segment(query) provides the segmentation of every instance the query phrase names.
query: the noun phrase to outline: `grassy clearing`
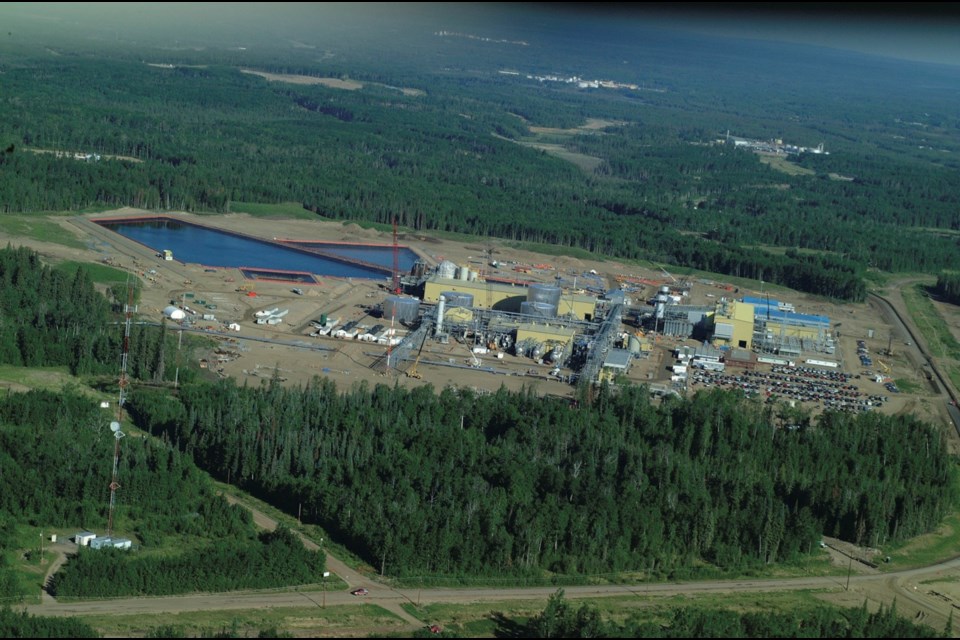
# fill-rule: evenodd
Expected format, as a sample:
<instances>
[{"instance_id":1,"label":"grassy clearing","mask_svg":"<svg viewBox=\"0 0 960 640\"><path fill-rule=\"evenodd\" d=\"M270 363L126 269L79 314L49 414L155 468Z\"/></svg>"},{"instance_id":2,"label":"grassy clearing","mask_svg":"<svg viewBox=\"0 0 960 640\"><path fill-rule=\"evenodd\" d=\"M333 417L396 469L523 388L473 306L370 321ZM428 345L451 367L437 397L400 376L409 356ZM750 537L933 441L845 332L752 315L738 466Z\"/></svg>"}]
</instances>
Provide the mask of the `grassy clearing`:
<instances>
[{"instance_id":1,"label":"grassy clearing","mask_svg":"<svg viewBox=\"0 0 960 640\"><path fill-rule=\"evenodd\" d=\"M210 478L217 489L226 495L230 495L255 508L276 521L285 525L294 531L298 531L359 573L367 573L373 571L364 561L330 538L326 531L318 525L311 524L303 525L298 522L296 518L259 499L248 494L235 487ZM333 574L326 581L326 590L346 589L349 585Z\"/></svg>"},{"instance_id":2,"label":"grassy clearing","mask_svg":"<svg viewBox=\"0 0 960 640\"><path fill-rule=\"evenodd\" d=\"M812 176L816 174L814 170L799 166L784 157L780 156L760 155L759 158L760 162L767 165L771 168L791 176L800 175Z\"/></svg>"},{"instance_id":3,"label":"grassy clearing","mask_svg":"<svg viewBox=\"0 0 960 640\"><path fill-rule=\"evenodd\" d=\"M784 255L789 251L793 251L801 255L840 255L839 251L819 250L797 247L787 247L768 245L745 245L744 249L757 249L773 255Z\"/></svg>"},{"instance_id":4,"label":"grassy clearing","mask_svg":"<svg viewBox=\"0 0 960 640\"><path fill-rule=\"evenodd\" d=\"M106 399L104 395L82 384L79 379L69 373L65 366L57 367L38 367L28 368L5 364L0 364L0 388L6 386L17 390L36 389L44 389L54 391L59 391L68 386L73 386L98 398L102 396Z\"/></svg>"},{"instance_id":5,"label":"grassy clearing","mask_svg":"<svg viewBox=\"0 0 960 640\"><path fill-rule=\"evenodd\" d=\"M907 378L899 378L894 380L894 382L901 392L907 394L916 395L924 391L924 387L915 381Z\"/></svg>"},{"instance_id":6,"label":"grassy clearing","mask_svg":"<svg viewBox=\"0 0 960 640\"><path fill-rule=\"evenodd\" d=\"M872 290L881 289L887 286L891 278L890 274L879 271L875 269L869 269L862 275L867 284L868 289Z\"/></svg>"},{"instance_id":7,"label":"grassy clearing","mask_svg":"<svg viewBox=\"0 0 960 640\"><path fill-rule=\"evenodd\" d=\"M569 151L560 144L555 143L535 142L518 142L516 143L529 148L538 150L555 157L569 162L586 172L591 173L605 161L601 158Z\"/></svg>"},{"instance_id":8,"label":"grassy clearing","mask_svg":"<svg viewBox=\"0 0 960 640\"><path fill-rule=\"evenodd\" d=\"M303 608L267 608L261 609L125 615L97 615L77 617L95 628L105 637L131 637L142 636L151 630L160 627L173 627L184 631L186 637L219 637L213 635L222 631L235 631L230 637L256 637L261 630L274 630L291 633L295 636L316 637L318 632L334 637L338 636L338 630L349 636L354 629L399 627L402 623L396 616L375 605L340 607L330 606L322 608L305 598Z\"/></svg>"},{"instance_id":9,"label":"grassy clearing","mask_svg":"<svg viewBox=\"0 0 960 640\"><path fill-rule=\"evenodd\" d=\"M5 215L0 217L0 233L6 235L48 243L58 244L72 248L85 249L86 245L73 234L55 222L44 217L31 215Z\"/></svg>"},{"instance_id":10,"label":"grassy clearing","mask_svg":"<svg viewBox=\"0 0 960 640\"><path fill-rule=\"evenodd\" d=\"M903 299L916 326L923 336L932 355L941 358L951 358L955 360L960 360L960 346L928 296L926 286L922 284L917 284L902 290Z\"/></svg>"},{"instance_id":11,"label":"grassy clearing","mask_svg":"<svg viewBox=\"0 0 960 640\"><path fill-rule=\"evenodd\" d=\"M301 219L316 219L318 215L305 209L300 203L292 202L276 204L269 204L238 202L231 202L230 207L231 211L237 213L244 213L256 217L277 217Z\"/></svg>"},{"instance_id":12,"label":"grassy clearing","mask_svg":"<svg viewBox=\"0 0 960 640\"><path fill-rule=\"evenodd\" d=\"M129 275L127 271L121 270L104 264L87 262L68 261L57 264L54 268L73 276L80 267L84 267L94 283L108 285L108 284L123 283L127 281Z\"/></svg>"}]
</instances>

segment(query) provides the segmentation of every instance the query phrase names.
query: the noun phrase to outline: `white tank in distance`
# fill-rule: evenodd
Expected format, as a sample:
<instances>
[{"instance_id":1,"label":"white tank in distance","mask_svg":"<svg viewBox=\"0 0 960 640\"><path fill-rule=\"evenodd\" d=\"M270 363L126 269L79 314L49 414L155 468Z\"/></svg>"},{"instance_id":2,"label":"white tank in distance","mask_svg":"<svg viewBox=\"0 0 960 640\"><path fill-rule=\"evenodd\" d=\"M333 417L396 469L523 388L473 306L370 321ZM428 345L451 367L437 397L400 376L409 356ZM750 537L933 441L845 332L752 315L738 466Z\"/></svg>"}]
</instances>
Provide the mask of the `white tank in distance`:
<instances>
[{"instance_id":1,"label":"white tank in distance","mask_svg":"<svg viewBox=\"0 0 960 640\"><path fill-rule=\"evenodd\" d=\"M185 319L186 313L181 309L172 305L166 306L163 311L163 315L167 318L174 321L179 321Z\"/></svg>"},{"instance_id":2,"label":"white tank in distance","mask_svg":"<svg viewBox=\"0 0 960 640\"><path fill-rule=\"evenodd\" d=\"M458 266L453 262L448 260L444 260L437 266L437 274L440 278L449 279L455 279Z\"/></svg>"}]
</instances>

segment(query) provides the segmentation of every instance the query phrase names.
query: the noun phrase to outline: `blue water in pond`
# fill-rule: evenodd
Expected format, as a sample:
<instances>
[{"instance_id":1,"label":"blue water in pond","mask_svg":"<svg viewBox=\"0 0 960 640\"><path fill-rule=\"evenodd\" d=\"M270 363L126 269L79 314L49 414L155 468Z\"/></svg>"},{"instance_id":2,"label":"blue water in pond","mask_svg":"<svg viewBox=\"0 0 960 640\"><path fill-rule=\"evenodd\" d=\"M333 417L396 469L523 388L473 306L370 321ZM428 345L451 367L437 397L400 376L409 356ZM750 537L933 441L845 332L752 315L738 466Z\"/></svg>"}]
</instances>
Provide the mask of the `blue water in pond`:
<instances>
[{"instance_id":1,"label":"blue water in pond","mask_svg":"<svg viewBox=\"0 0 960 640\"><path fill-rule=\"evenodd\" d=\"M301 271L323 276L380 279L389 277L393 263L393 247L348 247L341 245L322 245L315 247L329 254L341 255L346 258L382 266L383 270L342 262L290 248L277 244L167 218L146 220L126 221L96 221L100 225L125 237L138 242L158 252L167 249L172 250L174 259L180 262L195 263L211 267L249 267L290 271ZM418 256L410 249L399 248L400 273L408 273Z\"/></svg>"}]
</instances>

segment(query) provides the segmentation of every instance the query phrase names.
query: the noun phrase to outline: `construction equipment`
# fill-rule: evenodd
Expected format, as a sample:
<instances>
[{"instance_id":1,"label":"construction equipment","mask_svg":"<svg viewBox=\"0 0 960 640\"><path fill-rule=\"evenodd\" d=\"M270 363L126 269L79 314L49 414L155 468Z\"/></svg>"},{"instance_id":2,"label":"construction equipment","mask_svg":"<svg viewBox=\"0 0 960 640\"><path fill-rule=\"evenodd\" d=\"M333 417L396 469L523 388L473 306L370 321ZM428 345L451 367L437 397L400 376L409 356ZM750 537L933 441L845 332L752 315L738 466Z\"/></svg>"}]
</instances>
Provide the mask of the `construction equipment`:
<instances>
[{"instance_id":1,"label":"construction equipment","mask_svg":"<svg viewBox=\"0 0 960 640\"><path fill-rule=\"evenodd\" d=\"M424 337L423 341L422 341L416 357L412 366L405 372L407 377L417 379L422 379L422 375L418 372L417 367L419 363L423 348L426 342L426 337Z\"/></svg>"},{"instance_id":2,"label":"construction equipment","mask_svg":"<svg viewBox=\"0 0 960 640\"><path fill-rule=\"evenodd\" d=\"M891 367L882 361L881 362L878 358L877 362L878 366L880 366L884 373L888 375L891 373Z\"/></svg>"},{"instance_id":3,"label":"construction equipment","mask_svg":"<svg viewBox=\"0 0 960 640\"><path fill-rule=\"evenodd\" d=\"M475 368L479 368L482 364L480 360L469 346L467 346L470 356L470 360L468 361L471 367Z\"/></svg>"}]
</instances>

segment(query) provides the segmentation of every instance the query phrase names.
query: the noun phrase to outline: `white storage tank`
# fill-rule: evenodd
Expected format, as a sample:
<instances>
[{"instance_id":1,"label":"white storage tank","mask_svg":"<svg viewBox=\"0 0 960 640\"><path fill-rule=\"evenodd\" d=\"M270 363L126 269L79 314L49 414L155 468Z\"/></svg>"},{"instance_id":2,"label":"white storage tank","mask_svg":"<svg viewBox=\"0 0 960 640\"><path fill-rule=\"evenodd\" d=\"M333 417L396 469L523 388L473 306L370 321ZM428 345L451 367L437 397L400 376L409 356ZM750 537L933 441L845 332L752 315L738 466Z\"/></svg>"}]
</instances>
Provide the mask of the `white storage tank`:
<instances>
[{"instance_id":1,"label":"white storage tank","mask_svg":"<svg viewBox=\"0 0 960 640\"><path fill-rule=\"evenodd\" d=\"M382 306L384 318L391 319L402 322L414 322L419 318L420 300L416 298L399 296L388 296Z\"/></svg>"},{"instance_id":2,"label":"white storage tank","mask_svg":"<svg viewBox=\"0 0 960 640\"><path fill-rule=\"evenodd\" d=\"M468 281L469 279L470 270L468 266L464 265L464 266L459 267L457 274L458 279L462 281Z\"/></svg>"},{"instance_id":3,"label":"white storage tank","mask_svg":"<svg viewBox=\"0 0 960 640\"><path fill-rule=\"evenodd\" d=\"M175 321L180 321L186 318L186 313L181 309L173 305L168 305L163 311L163 315L168 318Z\"/></svg>"},{"instance_id":4,"label":"white storage tank","mask_svg":"<svg viewBox=\"0 0 960 640\"><path fill-rule=\"evenodd\" d=\"M455 279L458 266L453 262L448 260L444 260L437 266L437 274L440 278L451 279Z\"/></svg>"}]
</instances>

